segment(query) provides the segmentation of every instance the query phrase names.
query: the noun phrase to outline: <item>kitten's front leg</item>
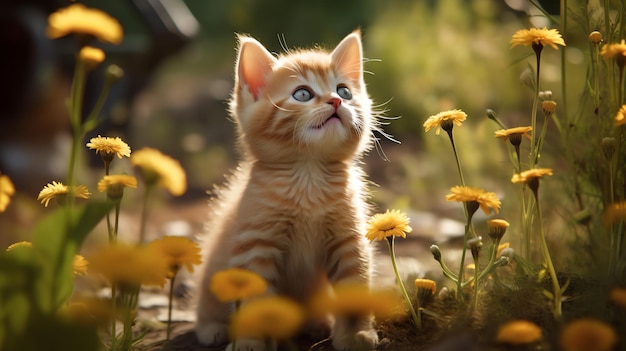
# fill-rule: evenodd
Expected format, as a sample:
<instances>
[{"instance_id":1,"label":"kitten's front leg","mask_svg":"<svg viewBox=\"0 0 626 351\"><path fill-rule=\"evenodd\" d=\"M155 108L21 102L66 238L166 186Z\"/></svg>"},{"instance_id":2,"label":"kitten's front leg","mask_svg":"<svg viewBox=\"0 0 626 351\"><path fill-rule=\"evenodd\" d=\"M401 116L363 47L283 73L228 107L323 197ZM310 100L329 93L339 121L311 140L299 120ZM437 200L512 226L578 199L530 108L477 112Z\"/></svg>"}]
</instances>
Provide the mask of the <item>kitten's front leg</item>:
<instances>
[{"instance_id":1,"label":"kitten's front leg","mask_svg":"<svg viewBox=\"0 0 626 351\"><path fill-rule=\"evenodd\" d=\"M370 268L370 253L366 241L356 235L354 237L337 239L335 243L329 246L327 263L328 267L328 277L331 284L336 285L344 283L361 284L369 286L371 273ZM367 351L374 350L378 340L377 332L373 327L373 316L354 317L337 316L333 330L333 345L336 350L350 350Z\"/></svg>"}]
</instances>

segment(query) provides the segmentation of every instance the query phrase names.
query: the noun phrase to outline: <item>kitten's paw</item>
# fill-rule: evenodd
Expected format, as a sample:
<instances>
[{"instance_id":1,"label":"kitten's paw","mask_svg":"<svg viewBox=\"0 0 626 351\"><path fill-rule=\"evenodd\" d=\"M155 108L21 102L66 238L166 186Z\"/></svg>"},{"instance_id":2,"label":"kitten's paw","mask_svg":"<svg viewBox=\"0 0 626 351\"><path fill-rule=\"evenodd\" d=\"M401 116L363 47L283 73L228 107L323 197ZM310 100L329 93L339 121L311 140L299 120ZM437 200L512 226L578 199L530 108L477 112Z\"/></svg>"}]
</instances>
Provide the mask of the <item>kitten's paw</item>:
<instances>
[{"instance_id":1,"label":"kitten's paw","mask_svg":"<svg viewBox=\"0 0 626 351\"><path fill-rule=\"evenodd\" d=\"M369 351L374 350L378 342L378 336L375 330L371 329L367 330L363 330L351 335L350 334L336 335L333 338L333 347L337 350L342 351L347 350L354 351L352 350L361 351Z\"/></svg>"},{"instance_id":2,"label":"kitten's paw","mask_svg":"<svg viewBox=\"0 0 626 351\"><path fill-rule=\"evenodd\" d=\"M238 339L235 344L235 348L233 348L233 342L226 347L225 351L273 351L273 349L268 349L265 342L261 340L255 339Z\"/></svg>"},{"instance_id":3,"label":"kitten's paw","mask_svg":"<svg viewBox=\"0 0 626 351\"><path fill-rule=\"evenodd\" d=\"M195 328L195 332L198 340L202 345L218 345L225 344L228 340L228 326L223 323L212 322L205 324L197 324Z\"/></svg>"}]
</instances>

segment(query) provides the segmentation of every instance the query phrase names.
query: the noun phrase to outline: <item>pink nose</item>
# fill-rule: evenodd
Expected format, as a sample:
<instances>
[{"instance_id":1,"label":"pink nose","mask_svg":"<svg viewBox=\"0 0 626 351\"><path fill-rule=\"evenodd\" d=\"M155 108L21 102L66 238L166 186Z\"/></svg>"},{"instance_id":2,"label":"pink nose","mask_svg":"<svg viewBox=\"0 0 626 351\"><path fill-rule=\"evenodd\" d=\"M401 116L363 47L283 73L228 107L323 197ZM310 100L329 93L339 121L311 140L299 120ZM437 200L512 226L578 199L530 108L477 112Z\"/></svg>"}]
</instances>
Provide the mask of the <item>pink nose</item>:
<instances>
[{"instance_id":1,"label":"pink nose","mask_svg":"<svg viewBox=\"0 0 626 351\"><path fill-rule=\"evenodd\" d=\"M327 101L329 102L326 103L333 105L333 106L336 110L341 104L341 99L342 98L334 97Z\"/></svg>"}]
</instances>

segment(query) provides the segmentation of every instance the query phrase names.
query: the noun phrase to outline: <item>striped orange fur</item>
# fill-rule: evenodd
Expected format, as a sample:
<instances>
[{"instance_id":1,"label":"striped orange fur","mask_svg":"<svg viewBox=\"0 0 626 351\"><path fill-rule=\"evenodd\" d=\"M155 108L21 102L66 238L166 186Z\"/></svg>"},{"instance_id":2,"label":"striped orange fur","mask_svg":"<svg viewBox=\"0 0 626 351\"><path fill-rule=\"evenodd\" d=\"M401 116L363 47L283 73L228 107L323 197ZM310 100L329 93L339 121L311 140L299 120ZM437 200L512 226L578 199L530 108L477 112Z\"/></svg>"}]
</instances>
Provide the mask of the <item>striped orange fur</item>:
<instances>
[{"instance_id":1,"label":"striped orange fur","mask_svg":"<svg viewBox=\"0 0 626 351\"><path fill-rule=\"evenodd\" d=\"M372 271L371 253L364 232L369 209L366 200L367 189L364 174L359 165L363 155L373 144L373 132L378 126L363 78L363 62L360 32L355 31L344 38L331 53L320 49L291 51L277 57L273 56L257 41L248 37L240 36L234 88L229 107L238 131L242 160L225 185L217 190L205 236L206 257L197 315L196 335L202 344L217 344L227 341L227 324L233 307L219 303L208 288L211 277L218 271L233 267L249 269L263 276L269 283L271 292L288 296L304 304L327 283L358 282L369 284ZM378 340L370 317L355 321L336 320L333 332L334 346L338 349L372 349ZM265 345L257 340L237 340L237 349L265 350Z\"/></svg>"}]
</instances>

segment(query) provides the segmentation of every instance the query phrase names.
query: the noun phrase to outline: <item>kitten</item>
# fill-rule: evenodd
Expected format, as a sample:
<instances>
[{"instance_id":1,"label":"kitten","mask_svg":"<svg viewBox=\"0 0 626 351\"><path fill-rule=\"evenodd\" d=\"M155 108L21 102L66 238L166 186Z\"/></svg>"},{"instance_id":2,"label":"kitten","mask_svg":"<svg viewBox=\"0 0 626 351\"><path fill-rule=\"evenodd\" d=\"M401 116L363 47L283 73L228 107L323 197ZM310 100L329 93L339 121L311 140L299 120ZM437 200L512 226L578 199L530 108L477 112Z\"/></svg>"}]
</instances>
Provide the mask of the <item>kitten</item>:
<instances>
[{"instance_id":1,"label":"kitten","mask_svg":"<svg viewBox=\"0 0 626 351\"><path fill-rule=\"evenodd\" d=\"M369 209L365 201L366 189L363 171L359 166L362 155L370 149L374 140L373 131L379 129L364 82L361 36L358 30L344 38L331 53L317 49L288 52L276 58L254 39L240 35L233 94L230 104L230 111L236 123L243 159L225 187L219 190L212 207L212 217L207 226L207 254L197 315L196 335L202 344L219 344L227 341L227 326L233 307L220 303L209 290L210 280L215 272L232 267L250 269L268 280L271 293L284 295L304 304L326 284L349 282L369 283L372 272L370 246L364 235ZM337 318L333 330L333 345L337 350L373 349L378 340L371 318L350 322ZM237 350L265 350L264 343L259 340L237 340Z\"/></svg>"}]
</instances>

